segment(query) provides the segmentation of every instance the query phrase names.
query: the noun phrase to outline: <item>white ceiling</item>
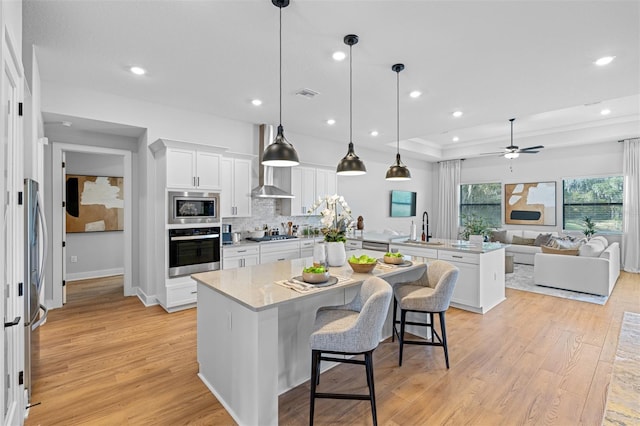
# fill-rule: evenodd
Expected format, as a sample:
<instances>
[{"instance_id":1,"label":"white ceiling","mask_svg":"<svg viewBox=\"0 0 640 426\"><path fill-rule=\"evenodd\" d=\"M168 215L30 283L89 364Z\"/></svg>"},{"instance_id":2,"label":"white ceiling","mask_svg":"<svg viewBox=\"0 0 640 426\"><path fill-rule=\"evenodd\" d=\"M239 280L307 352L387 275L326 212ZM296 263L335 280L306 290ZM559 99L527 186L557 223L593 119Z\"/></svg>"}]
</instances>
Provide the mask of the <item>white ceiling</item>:
<instances>
[{"instance_id":1,"label":"white ceiling","mask_svg":"<svg viewBox=\"0 0 640 426\"><path fill-rule=\"evenodd\" d=\"M540 144L548 147L615 140L640 135L640 1L400 1L293 0L283 11L283 126L287 131L347 143L349 136L349 59L338 63L330 58L335 50L349 51L342 38L349 33L357 34L361 41L353 47L353 142L358 146L393 152L396 139L396 75L390 66L400 61L407 67L400 74L400 133L402 154L430 160L468 157L509 145L509 118L516 117L513 142L521 147ZM183 1L23 0L24 45L36 44L42 83L58 82L254 123L278 123L278 9L268 0L233 0ZM608 54L617 58L607 67L595 67L593 61ZM294 94L304 87L321 93L312 100ZM133 64L145 67L149 73L139 78L127 70ZM423 91L421 98L411 99L406 94L415 89ZM260 97L264 105L254 108L249 100ZM465 112L459 119L451 115L457 108ZM600 109L609 108L612 114L601 117ZM328 118L337 119L336 126L325 125ZM368 135L373 128L381 132L376 138Z\"/></svg>"}]
</instances>

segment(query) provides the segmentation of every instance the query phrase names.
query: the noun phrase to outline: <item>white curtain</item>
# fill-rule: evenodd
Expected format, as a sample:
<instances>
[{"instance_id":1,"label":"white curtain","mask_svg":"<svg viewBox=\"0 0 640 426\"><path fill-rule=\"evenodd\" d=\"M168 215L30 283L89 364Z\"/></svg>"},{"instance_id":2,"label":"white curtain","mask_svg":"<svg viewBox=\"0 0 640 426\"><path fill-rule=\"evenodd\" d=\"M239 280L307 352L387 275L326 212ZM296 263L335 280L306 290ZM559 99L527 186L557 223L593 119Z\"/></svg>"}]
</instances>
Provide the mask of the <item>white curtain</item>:
<instances>
[{"instance_id":1,"label":"white curtain","mask_svg":"<svg viewBox=\"0 0 640 426\"><path fill-rule=\"evenodd\" d=\"M437 214L436 216L434 237L442 239L458 239L458 203L460 178L461 160L451 160L438 163L439 165L437 203Z\"/></svg>"},{"instance_id":2,"label":"white curtain","mask_svg":"<svg viewBox=\"0 0 640 426\"><path fill-rule=\"evenodd\" d=\"M624 195L623 204L624 208L623 219L622 259L623 269L628 272L636 273L640 272L640 168L640 138L636 138L624 141L624 162L623 166L624 182Z\"/></svg>"}]
</instances>

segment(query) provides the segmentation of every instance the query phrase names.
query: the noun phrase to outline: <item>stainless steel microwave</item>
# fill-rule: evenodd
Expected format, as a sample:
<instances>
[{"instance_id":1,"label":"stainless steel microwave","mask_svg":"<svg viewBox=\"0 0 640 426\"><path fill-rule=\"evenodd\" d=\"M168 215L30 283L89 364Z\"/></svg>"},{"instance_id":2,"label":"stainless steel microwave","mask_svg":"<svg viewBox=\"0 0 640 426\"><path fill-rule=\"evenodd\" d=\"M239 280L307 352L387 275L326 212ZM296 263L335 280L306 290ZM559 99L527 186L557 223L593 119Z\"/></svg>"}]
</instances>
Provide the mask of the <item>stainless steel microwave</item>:
<instances>
[{"instance_id":1,"label":"stainless steel microwave","mask_svg":"<svg viewBox=\"0 0 640 426\"><path fill-rule=\"evenodd\" d=\"M177 192L173 191L168 193L169 206L168 221L171 224L215 223L220 222L220 194L211 192Z\"/></svg>"}]
</instances>

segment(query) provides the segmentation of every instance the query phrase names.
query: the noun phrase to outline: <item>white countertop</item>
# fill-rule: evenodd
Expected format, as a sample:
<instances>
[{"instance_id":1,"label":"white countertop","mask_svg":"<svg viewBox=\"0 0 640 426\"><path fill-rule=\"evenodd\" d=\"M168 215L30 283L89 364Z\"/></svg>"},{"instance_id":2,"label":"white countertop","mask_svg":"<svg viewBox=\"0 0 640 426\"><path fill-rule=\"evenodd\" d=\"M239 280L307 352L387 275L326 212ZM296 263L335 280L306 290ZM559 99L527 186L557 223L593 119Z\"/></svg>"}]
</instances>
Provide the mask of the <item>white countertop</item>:
<instances>
[{"instance_id":1,"label":"white countertop","mask_svg":"<svg viewBox=\"0 0 640 426\"><path fill-rule=\"evenodd\" d=\"M439 250L456 251L474 253L485 253L501 249L507 247L508 245L497 242L491 242L479 244L470 243L469 241L459 240L430 239L430 242L416 241L405 239L391 241L395 245L400 245L400 246L429 248Z\"/></svg>"},{"instance_id":2,"label":"white countertop","mask_svg":"<svg viewBox=\"0 0 640 426\"><path fill-rule=\"evenodd\" d=\"M395 275L414 270L417 274L424 267L422 262L414 260L413 266L407 267L376 267L371 273L363 274L353 272L348 263L340 267L329 267L330 275L350 278L350 280L312 292L303 293L278 285L276 281L285 280L301 275L304 268L314 263L311 257L304 258L277 262L241 268L205 272L191 275L198 283L205 285L243 305L253 311L259 311L294 300L309 297L322 292L359 284L371 275L379 276L386 279ZM364 254L379 258L382 253L374 251L359 250L357 255Z\"/></svg>"}]
</instances>

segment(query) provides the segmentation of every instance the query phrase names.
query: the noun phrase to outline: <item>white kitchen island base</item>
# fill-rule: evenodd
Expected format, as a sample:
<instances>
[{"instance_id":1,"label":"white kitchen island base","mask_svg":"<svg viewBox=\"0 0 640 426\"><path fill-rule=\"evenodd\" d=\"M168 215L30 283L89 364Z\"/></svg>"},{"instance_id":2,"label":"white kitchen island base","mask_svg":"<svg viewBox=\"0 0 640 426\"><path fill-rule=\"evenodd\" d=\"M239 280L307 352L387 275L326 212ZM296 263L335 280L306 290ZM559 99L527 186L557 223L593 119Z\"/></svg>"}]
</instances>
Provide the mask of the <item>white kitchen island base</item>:
<instances>
[{"instance_id":1,"label":"white kitchen island base","mask_svg":"<svg viewBox=\"0 0 640 426\"><path fill-rule=\"evenodd\" d=\"M240 425L276 425L278 421L278 395L309 380L311 358L308 340L311 333L317 308L321 306L344 304L351 300L358 290L360 283L371 274L354 274L349 267L331 268L331 274L352 277L350 281L309 294L302 294L273 283L277 279L287 279L297 274L304 265L304 259L300 259L233 270L209 272L192 276L198 281L197 330L199 377ZM392 282L415 279L423 272L425 266L417 263L412 268L374 269L374 274ZM323 371L331 367L330 363L323 363Z\"/></svg>"}]
</instances>

